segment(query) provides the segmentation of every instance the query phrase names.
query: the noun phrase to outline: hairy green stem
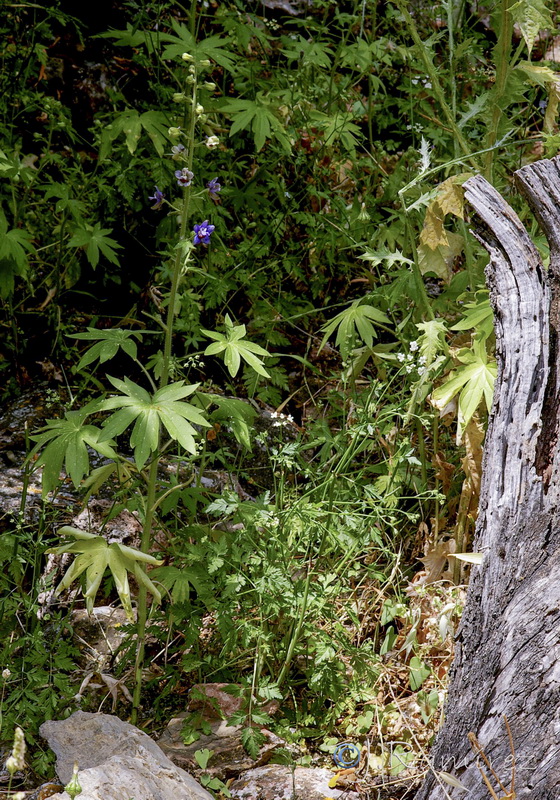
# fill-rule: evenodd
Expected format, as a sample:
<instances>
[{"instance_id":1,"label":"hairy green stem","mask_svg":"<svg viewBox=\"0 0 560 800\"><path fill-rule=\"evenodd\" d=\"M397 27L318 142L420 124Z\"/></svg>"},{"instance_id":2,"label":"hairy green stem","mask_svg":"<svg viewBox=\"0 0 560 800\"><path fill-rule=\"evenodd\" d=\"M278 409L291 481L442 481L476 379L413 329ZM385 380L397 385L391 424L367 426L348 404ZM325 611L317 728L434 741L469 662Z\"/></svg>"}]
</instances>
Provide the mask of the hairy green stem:
<instances>
[{"instance_id":1,"label":"hairy green stem","mask_svg":"<svg viewBox=\"0 0 560 800\"><path fill-rule=\"evenodd\" d=\"M437 70L430 55L427 47L420 37L414 20L403 0L393 0L403 17L407 26L412 39L417 47L432 86L433 95L438 103L460 149L470 162L476 167L476 161L472 155L472 149L459 128L452 110L445 99L445 94L442 87Z\"/></svg>"},{"instance_id":2,"label":"hairy green stem","mask_svg":"<svg viewBox=\"0 0 560 800\"><path fill-rule=\"evenodd\" d=\"M188 259L183 245L186 241L191 191L190 186L183 189L183 197L180 213L180 224L179 241L175 253L164 335L163 361L159 385L160 390L168 385L171 367L173 334L176 300L180 281L185 263ZM148 600L146 588L142 584L139 588L137 606L137 648L135 666L135 680L131 718L132 725L136 723L140 706L146 635L146 626L148 615ZM157 495L158 470L161 456L159 441L161 434L161 427L157 448L151 463L148 475L146 494L145 510L140 549L142 553L148 553L151 547L154 518L159 501ZM192 169L196 119L196 79L192 88L187 157L187 168Z\"/></svg>"},{"instance_id":3,"label":"hairy green stem","mask_svg":"<svg viewBox=\"0 0 560 800\"><path fill-rule=\"evenodd\" d=\"M497 44L495 50L496 74L494 87L491 96L492 115L485 143L489 149L485 159L484 172L486 179L492 182L494 155L494 146L497 140L499 127L503 112L501 102L505 92L509 75L512 47L513 20L510 10L513 0L502 0L500 8L500 25Z\"/></svg>"}]
</instances>

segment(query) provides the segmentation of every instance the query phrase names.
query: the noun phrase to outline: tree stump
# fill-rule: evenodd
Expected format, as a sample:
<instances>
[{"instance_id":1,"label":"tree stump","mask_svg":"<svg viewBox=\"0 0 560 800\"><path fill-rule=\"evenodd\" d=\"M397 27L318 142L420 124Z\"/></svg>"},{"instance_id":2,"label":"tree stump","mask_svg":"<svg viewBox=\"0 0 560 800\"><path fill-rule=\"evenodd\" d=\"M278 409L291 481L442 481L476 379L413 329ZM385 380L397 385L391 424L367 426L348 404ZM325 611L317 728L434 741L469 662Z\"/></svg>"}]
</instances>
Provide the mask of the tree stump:
<instances>
[{"instance_id":1,"label":"tree stump","mask_svg":"<svg viewBox=\"0 0 560 800\"><path fill-rule=\"evenodd\" d=\"M550 244L550 267L545 270L538 252L514 211L481 175L465 182L465 198L476 214L475 235L491 255L486 272L495 319L498 372L484 450L480 505L473 550L485 553L481 567L473 567L466 606L458 633L444 725L431 754L434 772L428 775L415 800L440 800L444 798L557 800L560 796L560 224L560 156L523 167L515 173L516 185L528 202ZM449 773L470 792L450 784L440 772ZM488 761L475 752L473 733ZM495 792L492 796L481 772Z\"/></svg>"}]
</instances>

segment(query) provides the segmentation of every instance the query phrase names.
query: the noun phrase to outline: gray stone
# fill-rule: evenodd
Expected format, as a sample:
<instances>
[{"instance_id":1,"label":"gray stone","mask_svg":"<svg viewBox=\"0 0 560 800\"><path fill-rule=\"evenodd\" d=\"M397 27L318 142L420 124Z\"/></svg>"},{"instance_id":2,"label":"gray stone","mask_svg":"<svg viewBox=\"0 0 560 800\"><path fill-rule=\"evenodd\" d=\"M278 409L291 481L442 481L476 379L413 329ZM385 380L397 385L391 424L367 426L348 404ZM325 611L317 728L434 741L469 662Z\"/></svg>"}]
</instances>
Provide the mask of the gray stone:
<instances>
[{"instance_id":1,"label":"gray stone","mask_svg":"<svg viewBox=\"0 0 560 800\"><path fill-rule=\"evenodd\" d=\"M152 739L138 729L114 716L78 711L66 720L45 722L39 730L57 756L56 771L63 784L70 780L75 762L79 764L79 781L83 791L79 800L179 800L212 800L212 796L189 774L172 763ZM52 800L69 800L67 793L52 795Z\"/></svg>"},{"instance_id":2,"label":"gray stone","mask_svg":"<svg viewBox=\"0 0 560 800\"><path fill-rule=\"evenodd\" d=\"M270 765L249 770L231 784L230 789L233 798L237 800L324 800L328 798L350 800L359 800L359 796L356 792L329 786L329 782L335 774L326 769L297 767L293 770L290 766Z\"/></svg>"},{"instance_id":3,"label":"gray stone","mask_svg":"<svg viewBox=\"0 0 560 800\"><path fill-rule=\"evenodd\" d=\"M196 773L200 772L194 755L197 750L206 749L213 751L204 772L222 780L239 774L245 770L267 763L276 749L285 745L284 741L266 729L261 729L265 739L256 759L252 759L245 750L242 743L240 726L230 726L223 720L208 720L211 730L209 735L201 734L199 739L187 746L182 742L181 732L185 719L190 714L183 713L172 719L157 743L173 763Z\"/></svg>"}]
</instances>

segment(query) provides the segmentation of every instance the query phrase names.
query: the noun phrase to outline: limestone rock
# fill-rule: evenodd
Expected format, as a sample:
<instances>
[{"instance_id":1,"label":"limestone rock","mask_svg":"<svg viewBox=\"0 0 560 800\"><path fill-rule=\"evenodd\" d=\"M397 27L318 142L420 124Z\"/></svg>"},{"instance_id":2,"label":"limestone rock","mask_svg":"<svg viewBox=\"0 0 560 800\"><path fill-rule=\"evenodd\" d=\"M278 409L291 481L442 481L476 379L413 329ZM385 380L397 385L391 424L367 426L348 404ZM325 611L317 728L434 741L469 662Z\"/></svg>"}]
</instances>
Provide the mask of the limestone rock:
<instances>
[{"instance_id":1,"label":"limestone rock","mask_svg":"<svg viewBox=\"0 0 560 800\"><path fill-rule=\"evenodd\" d=\"M326 769L297 767L294 772L289 766L277 765L268 765L249 770L231 784L230 788L231 796L237 800L293 800L294 796L300 800L324 800L328 798L350 800L359 800L359 796L356 792L329 787L329 782L335 774Z\"/></svg>"},{"instance_id":2,"label":"limestone rock","mask_svg":"<svg viewBox=\"0 0 560 800\"><path fill-rule=\"evenodd\" d=\"M246 753L241 740L241 728L237 726L229 726L224 720L209 720L211 731L209 735L202 734L198 740L189 745L183 743L181 733L184 721L188 714L182 713L171 720L157 743L174 764L195 772L199 771L194 755L195 751L205 748L214 751L204 772L222 780L239 774L244 771L266 763L271 757L275 749L284 745L282 740L266 729L261 729L266 739L259 752L258 758L254 760Z\"/></svg>"},{"instance_id":3,"label":"limestone rock","mask_svg":"<svg viewBox=\"0 0 560 800\"><path fill-rule=\"evenodd\" d=\"M45 722L40 729L40 733L47 741L57 757L56 773L64 784L71 779L74 761L79 764L79 781L82 787L81 800L119 800L131 798L141 800L212 800L212 796L190 775L173 764L152 739L138 729L114 716L77 711L66 720ZM53 800L69 800L69 795L64 793L51 796Z\"/></svg>"}]
</instances>

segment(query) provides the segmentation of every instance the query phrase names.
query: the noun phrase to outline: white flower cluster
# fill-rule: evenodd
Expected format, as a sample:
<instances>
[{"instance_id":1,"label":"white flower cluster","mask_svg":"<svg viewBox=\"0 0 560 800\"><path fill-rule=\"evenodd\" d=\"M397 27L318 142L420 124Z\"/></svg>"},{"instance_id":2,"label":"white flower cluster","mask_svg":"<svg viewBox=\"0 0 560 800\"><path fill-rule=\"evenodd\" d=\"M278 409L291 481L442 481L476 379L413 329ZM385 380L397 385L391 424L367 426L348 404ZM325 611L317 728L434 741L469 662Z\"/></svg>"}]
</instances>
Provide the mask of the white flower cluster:
<instances>
[{"instance_id":1,"label":"white flower cluster","mask_svg":"<svg viewBox=\"0 0 560 800\"><path fill-rule=\"evenodd\" d=\"M428 368L426 367L427 357L421 354L415 362L414 354L419 350L419 345L417 341L411 341L409 345L409 353L397 353L397 359L400 363L404 364L406 373L409 374L415 370L416 370L419 376L423 375L427 372Z\"/></svg>"},{"instance_id":2,"label":"white flower cluster","mask_svg":"<svg viewBox=\"0 0 560 800\"><path fill-rule=\"evenodd\" d=\"M279 412L275 411L271 413L272 427L280 427L291 424L295 424L292 415L285 415Z\"/></svg>"},{"instance_id":3,"label":"white flower cluster","mask_svg":"<svg viewBox=\"0 0 560 800\"><path fill-rule=\"evenodd\" d=\"M424 78L412 78L410 82L414 85L421 85L427 89L431 89L432 88L432 84L430 80L426 77L422 77Z\"/></svg>"}]
</instances>

